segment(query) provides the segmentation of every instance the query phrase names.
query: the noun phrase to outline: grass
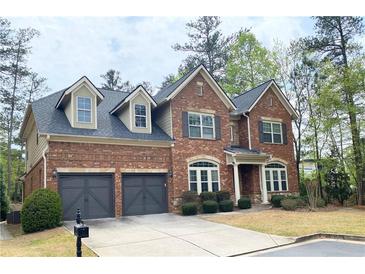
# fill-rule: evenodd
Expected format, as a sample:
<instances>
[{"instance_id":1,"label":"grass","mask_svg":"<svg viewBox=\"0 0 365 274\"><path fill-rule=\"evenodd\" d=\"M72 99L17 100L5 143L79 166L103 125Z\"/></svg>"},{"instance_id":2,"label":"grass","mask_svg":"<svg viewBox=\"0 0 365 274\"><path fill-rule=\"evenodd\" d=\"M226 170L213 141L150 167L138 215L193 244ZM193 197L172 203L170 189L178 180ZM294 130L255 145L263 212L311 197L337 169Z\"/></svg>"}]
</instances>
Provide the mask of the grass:
<instances>
[{"instance_id":1,"label":"grass","mask_svg":"<svg viewBox=\"0 0 365 274\"><path fill-rule=\"evenodd\" d=\"M60 227L40 232L28 234L23 234L20 225L7 225L9 232L15 237L10 240L0 241L0 257L71 257L75 257L75 237L68 231L64 227ZM84 257L96 256L97 255L84 245L82 249Z\"/></svg>"},{"instance_id":2,"label":"grass","mask_svg":"<svg viewBox=\"0 0 365 274\"><path fill-rule=\"evenodd\" d=\"M258 212L223 215L216 215L202 218L210 221L227 224L233 226L276 235L287 236L302 236L308 234L316 233L320 232L327 233L348 234L365 236L365 211L358 209L339 209L334 211L310 212L286 211L279 209L274 209Z\"/></svg>"}]
</instances>

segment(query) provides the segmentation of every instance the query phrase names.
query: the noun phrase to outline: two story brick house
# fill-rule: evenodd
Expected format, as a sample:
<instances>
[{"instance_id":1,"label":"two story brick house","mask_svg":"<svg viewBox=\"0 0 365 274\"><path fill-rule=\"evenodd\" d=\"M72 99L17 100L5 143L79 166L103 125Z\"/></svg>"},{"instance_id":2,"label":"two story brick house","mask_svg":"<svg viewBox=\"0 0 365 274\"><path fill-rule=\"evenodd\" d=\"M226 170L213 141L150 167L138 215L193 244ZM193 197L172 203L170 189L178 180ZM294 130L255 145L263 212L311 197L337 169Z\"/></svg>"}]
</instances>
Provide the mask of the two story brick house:
<instances>
[{"instance_id":1,"label":"two story brick house","mask_svg":"<svg viewBox=\"0 0 365 274\"><path fill-rule=\"evenodd\" d=\"M152 96L141 86L128 93L97 88L87 77L83 77L69 87L38 100L29 105L26 111L20 134L26 145L26 173L24 181L24 196L28 195L37 188L48 188L60 193L63 205L64 219L73 219L76 209L80 208L85 218L96 218L168 212L176 210L179 206L182 192L189 190L200 192L207 191L229 190L235 202L243 195L248 195L256 202L267 203L272 193L298 193L298 181L294 157L291 121L298 116L273 79L232 99L228 97L204 66L200 65L169 86Z\"/></svg>"}]
</instances>

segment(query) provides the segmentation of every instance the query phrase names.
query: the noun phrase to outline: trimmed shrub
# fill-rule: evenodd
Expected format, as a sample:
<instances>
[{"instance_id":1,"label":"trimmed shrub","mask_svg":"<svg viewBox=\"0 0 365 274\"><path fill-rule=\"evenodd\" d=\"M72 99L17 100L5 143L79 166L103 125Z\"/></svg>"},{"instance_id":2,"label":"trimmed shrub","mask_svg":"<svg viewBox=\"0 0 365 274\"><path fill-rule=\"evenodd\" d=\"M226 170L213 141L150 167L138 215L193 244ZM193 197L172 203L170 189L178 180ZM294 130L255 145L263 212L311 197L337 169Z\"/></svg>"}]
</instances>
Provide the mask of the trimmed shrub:
<instances>
[{"instance_id":1,"label":"trimmed shrub","mask_svg":"<svg viewBox=\"0 0 365 274\"><path fill-rule=\"evenodd\" d=\"M208 200L202 203L203 212L206 213L216 213L218 210L218 203L216 201Z\"/></svg>"},{"instance_id":2,"label":"trimmed shrub","mask_svg":"<svg viewBox=\"0 0 365 274\"><path fill-rule=\"evenodd\" d=\"M241 197L238 201L238 207L241 209L247 209L251 208L251 201L249 197Z\"/></svg>"},{"instance_id":3,"label":"trimmed shrub","mask_svg":"<svg viewBox=\"0 0 365 274\"><path fill-rule=\"evenodd\" d=\"M304 198L300 197L299 197L295 200L297 200L297 207L302 208L307 206L308 204Z\"/></svg>"},{"instance_id":4,"label":"trimmed shrub","mask_svg":"<svg viewBox=\"0 0 365 274\"><path fill-rule=\"evenodd\" d=\"M197 203L193 202L190 202L183 204L181 208L182 210L182 215L187 216L192 215L196 215L198 210L198 206Z\"/></svg>"},{"instance_id":5,"label":"trimmed shrub","mask_svg":"<svg viewBox=\"0 0 365 274\"><path fill-rule=\"evenodd\" d=\"M273 207L281 207L281 201L286 197L283 195L272 195L271 200L271 204L272 202Z\"/></svg>"},{"instance_id":6,"label":"trimmed shrub","mask_svg":"<svg viewBox=\"0 0 365 274\"><path fill-rule=\"evenodd\" d=\"M316 206L320 208L327 206L326 205L326 203L324 199L320 198L318 198Z\"/></svg>"},{"instance_id":7,"label":"trimmed shrub","mask_svg":"<svg viewBox=\"0 0 365 274\"><path fill-rule=\"evenodd\" d=\"M211 192L207 191L208 192L201 192L200 194L200 198L202 202L207 201L217 201L217 194L215 192Z\"/></svg>"},{"instance_id":8,"label":"trimmed shrub","mask_svg":"<svg viewBox=\"0 0 365 274\"><path fill-rule=\"evenodd\" d=\"M230 192L228 191L220 191L216 192L217 201L219 202L223 201L230 200Z\"/></svg>"},{"instance_id":9,"label":"trimmed shrub","mask_svg":"<svg viewBox=\"0 0 365 274\"><path fill-rule=\"evenodd\" d=\"M233 207L234 205L232 200L224 200L219 202L219 210L222 212L229 212L233 211Z\"/></svg>"},{"instance_id":10,"label":"trimmed shrub","mask_svg":"<svg viewBox=\"0 0 365 274\"><path fill-rule=\"evenodd\" d=\"M9 199L6 192L5 183L1 182L0 183L0 221L2 221L6 219L7 214L9 210Z\"/></svg>"},{"instance_id":11,"label":"trimmed shrub","mask_svg":"<svg viewBox=\"0 0 365 274\"><path fill-rule=\"evenodd\" d=\"M182 204L189 203L199 202L198 201L198 197L199 197L197 193L198 192L192 191L186 191L182 193Z\"/></svg>"},{"instance_id":12,"label":"trimmed shrub","mask_svg":"<svg viewBox=\"0 0 365 274\"><path fill-rule=\"evenodd\" d=\"M294 211L297 207L298 203L298 201L299 200L290 198L286 198L281 200L281 206L282 206L284 210Z\"/></svg>"},{"instance_id":13,"label":"trimmed shrub","mask_svg":"<svg viewBox=\"0 0 365 274\"><path fill-rule=\"evenodd\" d=\"M61 225L62 212L61 199L58 193L55 192L48 189L39 189L35 191L25 199L21 212L21 221L23 230L25 233L29 233L43 230L56 227Z\"/></svg>"}]
</instances>

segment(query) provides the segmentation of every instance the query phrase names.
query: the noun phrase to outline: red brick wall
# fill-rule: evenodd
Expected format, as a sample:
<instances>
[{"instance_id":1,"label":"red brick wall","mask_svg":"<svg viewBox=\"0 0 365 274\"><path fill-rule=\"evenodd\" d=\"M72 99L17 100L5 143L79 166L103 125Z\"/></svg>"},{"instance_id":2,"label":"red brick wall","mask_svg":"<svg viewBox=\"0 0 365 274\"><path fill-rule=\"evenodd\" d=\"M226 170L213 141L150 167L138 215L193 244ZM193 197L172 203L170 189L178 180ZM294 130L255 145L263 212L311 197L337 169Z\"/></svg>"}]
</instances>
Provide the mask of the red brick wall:
<instances>
[{"instance_id":1,"label":"red brick wall","mask_svg":"<svg viewBox=\"0 0 365 274\"><path fill-rule=\"evenodd\" d=\"M224 148L230 145L229 110L200 74L198 74L176 97L172 99L171 103L173 127L173 135L176 141L172 151L173 179L173 197L177 198L181 196L182 192L189 190L188 181L188 164L187 159L199 155L207 155L217 158L220 162L220 185L222 190L227 190L233 193L232 172L232 168L228 167L226 163L226 157L224 152ZM214 111L216 115L221 116L221 140L208 140L190 139L187 137L183 137L182 130L182 112L187 111L204 112L204 110ZM203 96L198 96L196 92L196 81L204 82Z\"/></svg>"},{"instance_id":2,"label":"red brick wall","mask_svg":"<svg viewBox=\"0 0 365 274\"><path fill-rule=\"evenodd\" d=\"M36 163L25 177L24 186L23 193L24 191L24 198L26 198L29 194L35 190L43 187L43 159L42 159Z\"/></svg>"},{"instance_id":3,"label":"red brick wall","mask_svg":"<svg viewBox=\"0 0 365 274\"><path fill-rule=\"evenodd\" d=\"M291 117L272 90L268 90L252 110L249 115L250 119L251 141L252 148L257 149L263 152L270 154L274 157L282 160L287 163L288 181L289 192L298 192L298 176L295 164L294 153L294 147L293 142L294 138L292 130L292 121ZM270 144L260 143L259 138L259 130L258 123L263 117L268 117L280 119L286 124L288 143L286 144ZM273 107L269 105L269 99L272 98Z\"/></svg>"},{"instance_id":4,"label":"red brick wall","mask_svg":"<svg viewBox=\"0 0 365 274\"><path fill-rule=\"evenodd\" d=\"M102 144L72 143L67 142L49 142L49 152L47 156L47 186L51 189L57 191L58 187L57 183L57 179L52 177L53 170L57 168L115 168L116 171L114 175L115 183L115 210L116 216L121 216L122 208L122 193L120 168L137 169L168 169L171 167L170 148L147 147L114 145ZM169 210L171 210L171 197L169 194ZM170 189L171 179L168 179L168 189Z\"/></svg>"},{"instance_id":5,"label":"red brick wall","mask_svg":"<svg viewBox=\"0 0 365 274\"><path fill-rule=\"evenodd\" d=\"M249 146L248 133L247 118L242 115L240 120L238 121L239 133L239 144L240 146L248 148Z\"/></svg>"}]
</instances>

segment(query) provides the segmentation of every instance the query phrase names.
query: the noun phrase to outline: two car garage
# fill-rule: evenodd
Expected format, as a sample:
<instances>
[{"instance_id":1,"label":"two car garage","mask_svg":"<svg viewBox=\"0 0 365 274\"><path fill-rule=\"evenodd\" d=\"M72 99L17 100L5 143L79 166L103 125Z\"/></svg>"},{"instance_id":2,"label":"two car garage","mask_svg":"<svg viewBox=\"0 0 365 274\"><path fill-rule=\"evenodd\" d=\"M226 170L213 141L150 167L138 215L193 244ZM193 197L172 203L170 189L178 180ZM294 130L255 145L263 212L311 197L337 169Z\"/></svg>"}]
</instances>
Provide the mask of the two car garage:
<instances>
[{"instance_id":1,"label":"two car garage","mask_svg":"<svg viewBox=\"0 0 365 274\"><path fill-rule=\"evenodd\" d=\"M59 174L58 182L59 192L61 196L63 207L64 220L74 220L77 208L81 210L83 219L91 219L115 217L115 189L114 174L94 174L90 173L86 174L67 173ZM126 216L131 215L137 215L163 213L168 211L167 192L167 175L160 173L127 173L122 175L122 215Z\"/></svg>"}]
</instances>

